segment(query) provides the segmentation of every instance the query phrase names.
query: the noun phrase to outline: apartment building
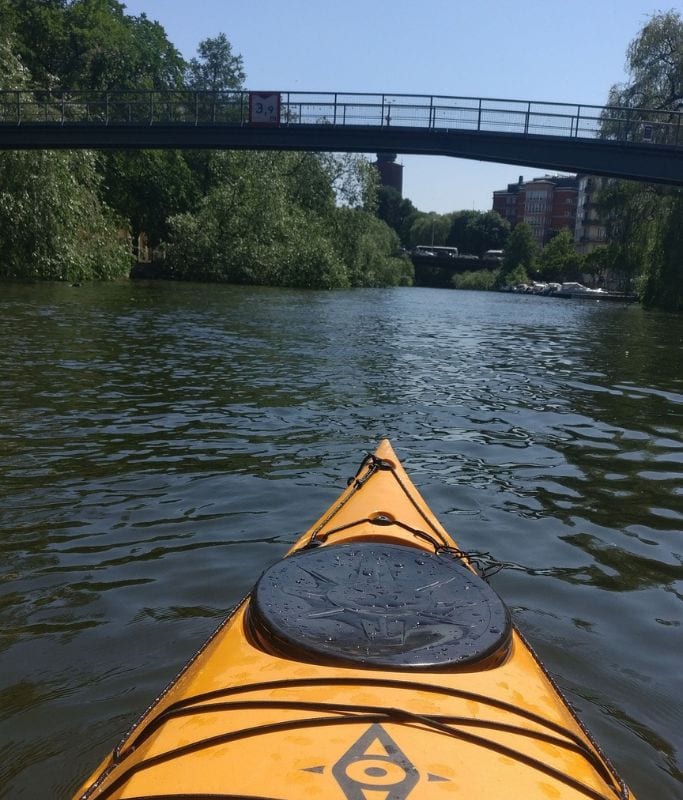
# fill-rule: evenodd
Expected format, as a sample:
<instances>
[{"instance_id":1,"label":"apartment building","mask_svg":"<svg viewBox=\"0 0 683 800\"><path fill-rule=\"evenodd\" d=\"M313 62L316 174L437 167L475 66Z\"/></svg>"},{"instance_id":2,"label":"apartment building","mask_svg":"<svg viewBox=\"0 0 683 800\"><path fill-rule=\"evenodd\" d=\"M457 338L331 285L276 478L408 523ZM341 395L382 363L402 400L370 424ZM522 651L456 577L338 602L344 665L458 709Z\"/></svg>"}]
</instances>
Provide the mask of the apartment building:
<instances>
[{"instance_id":1,"label":"apartment building","mask_svg":"<svg viewBox=\"0 0 683 800\"><path fill-rule=\"evenodd\" d=\"M493 191L493 209L510 222L512 226L522 221L529 224L539 245L543 246L557 233L564 228L568 229L575 235L579 194L579 177L546 175L526 182L520 177L516 184L509 184L505 190Z\"/></svg>"}]
</instances>

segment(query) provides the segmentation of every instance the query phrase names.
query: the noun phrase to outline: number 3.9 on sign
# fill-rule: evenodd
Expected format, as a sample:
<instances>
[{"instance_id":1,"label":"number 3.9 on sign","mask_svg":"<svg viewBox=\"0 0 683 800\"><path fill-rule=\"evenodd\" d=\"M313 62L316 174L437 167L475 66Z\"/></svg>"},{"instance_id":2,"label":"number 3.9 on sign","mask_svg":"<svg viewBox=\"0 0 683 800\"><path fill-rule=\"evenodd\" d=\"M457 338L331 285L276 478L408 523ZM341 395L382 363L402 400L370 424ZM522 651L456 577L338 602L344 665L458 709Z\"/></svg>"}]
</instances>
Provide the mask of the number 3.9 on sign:
<instances>
[{"instance_id":1,"label":"number 3.9 on sign","mask_svg":"<svg viewBox=\"0 0 683 800\"><path fill-rule=\"evenodd\" d=\"M280 97L279 93L261 93L251 92L249 95L249 120L251 125L262 125L275 126L279 125L280 119Z\"/></svg>"}]
</instances>

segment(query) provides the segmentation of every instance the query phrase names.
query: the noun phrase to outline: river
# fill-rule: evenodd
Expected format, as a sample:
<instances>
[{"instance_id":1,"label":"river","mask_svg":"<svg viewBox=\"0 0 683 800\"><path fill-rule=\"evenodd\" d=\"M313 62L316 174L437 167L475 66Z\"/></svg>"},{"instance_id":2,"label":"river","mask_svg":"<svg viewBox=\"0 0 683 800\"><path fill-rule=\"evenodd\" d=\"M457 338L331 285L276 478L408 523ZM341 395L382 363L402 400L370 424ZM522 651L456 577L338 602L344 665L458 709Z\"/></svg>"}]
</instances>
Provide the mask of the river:
<instances>
[{"instance_id":1,"label":"river","mask_svg":"<svg viewBox=\"0 0 683 800\"><path fill-rule=\"evenodd\" d=\"M253 583L338 494L366 451L388 435L418 487L463 548L487 550L511 566L491 579L523 631L640 800L681 798L683 658L683 317L609 303L431 289L354 290L329 293L143 282L76 286L0 286L0 797L66 799Z\"/></svg>"}]
</instances>

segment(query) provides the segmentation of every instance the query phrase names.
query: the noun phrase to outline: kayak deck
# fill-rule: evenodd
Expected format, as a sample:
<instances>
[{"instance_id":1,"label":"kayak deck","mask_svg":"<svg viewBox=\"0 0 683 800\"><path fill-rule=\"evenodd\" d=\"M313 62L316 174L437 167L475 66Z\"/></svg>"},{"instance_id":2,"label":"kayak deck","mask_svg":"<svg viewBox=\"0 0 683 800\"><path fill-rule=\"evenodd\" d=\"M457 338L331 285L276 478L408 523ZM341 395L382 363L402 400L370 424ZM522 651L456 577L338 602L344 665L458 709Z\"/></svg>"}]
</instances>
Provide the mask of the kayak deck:
<instances>
[{"instance_id":1,"label":"kayak deck","mask_svg":"<svg viewBox=\"0 0 683 800\"><path fill-rule=\"evenodd\" d=\"M256 587L80 789L77 798L332 798L352 800L392 800L430 798L490 798L627 800L633 796L592 741L509 618L503 603L475 572L427 506L386 441L367 459L342 496L294 546L289 556L265 572Z\"/></svg>"}]
</instances>

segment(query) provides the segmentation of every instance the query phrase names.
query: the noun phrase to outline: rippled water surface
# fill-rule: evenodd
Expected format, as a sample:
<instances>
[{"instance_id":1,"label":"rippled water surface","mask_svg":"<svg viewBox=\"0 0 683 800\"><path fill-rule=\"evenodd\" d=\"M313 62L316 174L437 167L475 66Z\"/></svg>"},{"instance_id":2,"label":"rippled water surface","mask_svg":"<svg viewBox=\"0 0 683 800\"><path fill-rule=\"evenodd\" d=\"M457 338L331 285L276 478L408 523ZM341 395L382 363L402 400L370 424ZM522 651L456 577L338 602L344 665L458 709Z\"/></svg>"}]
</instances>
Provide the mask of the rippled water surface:
<instances>
[{"instance_id":1,"label":"rippled water surface","mask_svg":"<svg viewBox=\"0 0 683 800\"><path fill-rule=\"evenodd\" d=\"M333 500L366 451L387 434L427 500L464 548L487 549L512 566L492 579L522 628L640 800L680 798L682 733L683 318L604 303L423 289L315 293L158 283L83 287L0 287L0 797L66 798L259 576Z\"/></svg>"}]
</instances>

